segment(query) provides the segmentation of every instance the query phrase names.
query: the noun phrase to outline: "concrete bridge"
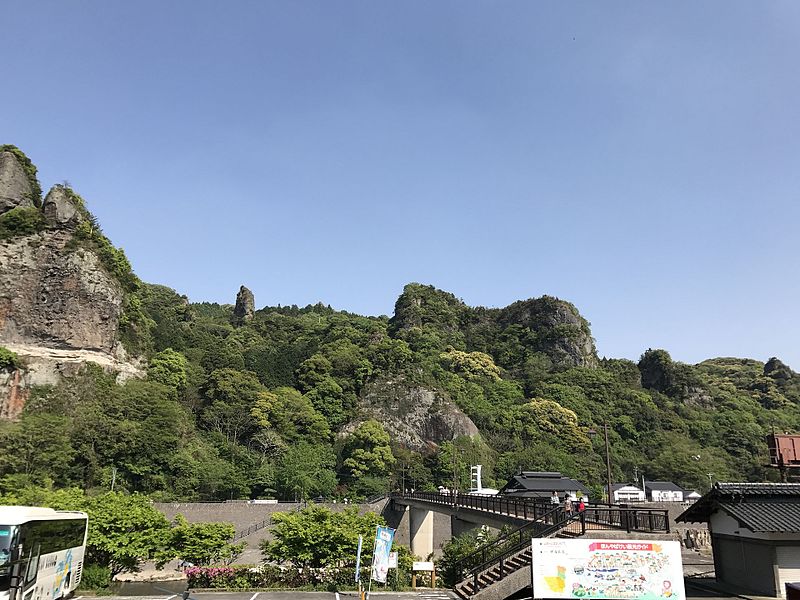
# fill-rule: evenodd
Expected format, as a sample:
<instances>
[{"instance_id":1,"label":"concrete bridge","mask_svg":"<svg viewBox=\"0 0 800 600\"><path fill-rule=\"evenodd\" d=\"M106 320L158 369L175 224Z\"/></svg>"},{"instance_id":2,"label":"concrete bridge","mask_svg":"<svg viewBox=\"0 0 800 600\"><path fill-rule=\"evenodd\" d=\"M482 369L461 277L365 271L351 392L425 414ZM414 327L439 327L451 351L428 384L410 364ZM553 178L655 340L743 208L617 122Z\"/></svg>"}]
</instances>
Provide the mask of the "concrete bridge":
<instances>
[{"instance_id":1,"label":"concrete bridge","mask_svg":"<svg viewBox=\"0 0 800 600\"><path fill-rule=\"evenodd\" d=\"M634 532L637 537L649 535L663 536L670 533L669 511L649 508L631 508L614 505L594 505L578 513L566 513L562 506L520 497L418 493L393 493L384 513L408 514L411 552L425 559L434 551L434 512L450 516L452 536L482 525L498 529L508 525L515 527L512 531L481 547L463 560L458 568L463 579L455 585L455 592L464 600L480 596L484 600L498 600L513 594L530 583L524 567L530 564L530 538L557 536L567 537L590 536L610 537L626 536Z\"/></svg>"}]
</instances>

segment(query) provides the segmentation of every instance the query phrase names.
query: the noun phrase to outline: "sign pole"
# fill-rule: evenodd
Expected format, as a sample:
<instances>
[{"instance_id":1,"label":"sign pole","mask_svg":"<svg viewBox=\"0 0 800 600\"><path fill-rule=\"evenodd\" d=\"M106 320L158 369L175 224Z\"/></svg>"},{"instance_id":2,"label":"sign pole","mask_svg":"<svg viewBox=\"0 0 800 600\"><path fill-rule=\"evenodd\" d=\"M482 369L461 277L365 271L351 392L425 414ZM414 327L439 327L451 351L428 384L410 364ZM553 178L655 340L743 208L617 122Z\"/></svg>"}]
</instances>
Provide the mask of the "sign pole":
<instances>
[{"instance_id":1,"label":"sign pole","mask_svg":"<svg viewBox=\"0 0 800 600\"><path fill-rule=\"evenodd\" d=\"M374 538L373 545L372 564L371 562L370 574L366 596L366 600L369 600L371 589L372 576L373 572L375 557L375 552L377 544L379 526L376 526L376 532Z\"/></svg>"},{"instance_id":2,"label":"sign pole","mask_svg":"<svg viewBox=\"0 0 800 600\"><path fill-rule=\"evenodd\" d=\"M362 535L358 535L357 559L355 573L355 580L358 584L359 600L363 600L363 592L362 583L360 575L360 567L363 537Z\"/></svg>"}]
</instances>

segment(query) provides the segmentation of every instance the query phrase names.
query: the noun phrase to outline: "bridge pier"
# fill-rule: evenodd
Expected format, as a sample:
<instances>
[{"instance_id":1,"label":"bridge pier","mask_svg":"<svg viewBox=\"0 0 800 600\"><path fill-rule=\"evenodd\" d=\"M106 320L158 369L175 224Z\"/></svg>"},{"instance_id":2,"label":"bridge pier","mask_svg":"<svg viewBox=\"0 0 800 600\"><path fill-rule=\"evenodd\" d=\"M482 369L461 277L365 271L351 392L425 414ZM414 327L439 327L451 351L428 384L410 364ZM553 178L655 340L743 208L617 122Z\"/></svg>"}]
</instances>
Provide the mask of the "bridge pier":
<instances>
[{"instance_id":1,"label":"bridge pier","mask_svg":"<svg viewBox=\"0 0 800 600\"><path fill-rule=\"evenodd\" d=\"M460 519L457 515L451 515L451 531L452 537L460 536L464 533L468 532L480 527L480 525L476 523Z\"/></svg>"},{"instance_id":2,"label":"bridge pier","mask_svg":"<svg viewBox=\"0 0 800 600\"><path fill-rule=\"evenodd\" d=\"M419 557L423 560L427 559L434 549L433 539L434 529L434 512L430 510L421 509L410 507L409 513L410 535L410 545L411 553Z\"/></svg>"}]
</instances>

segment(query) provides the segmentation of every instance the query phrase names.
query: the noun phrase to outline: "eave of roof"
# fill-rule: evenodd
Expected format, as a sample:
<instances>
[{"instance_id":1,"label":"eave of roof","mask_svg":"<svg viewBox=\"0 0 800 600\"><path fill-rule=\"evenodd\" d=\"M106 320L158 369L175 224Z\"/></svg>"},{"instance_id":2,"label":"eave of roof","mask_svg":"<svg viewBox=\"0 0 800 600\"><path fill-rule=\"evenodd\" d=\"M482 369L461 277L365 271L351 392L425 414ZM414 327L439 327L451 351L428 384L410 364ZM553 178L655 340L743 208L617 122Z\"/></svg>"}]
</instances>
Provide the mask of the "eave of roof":
<instances>
[{"instance_id":1,"label":"eave of roof","mask_svg":"<svg viewBox=\"0 0 800 600\"><path fill-rule=\"evenodd\" d=\"M713 513L722 510L737 520L743 526L754 532L765 533L800 533L800 484L742 483L717 483L709 492L676 518L676 522L708 522Z\"/></svg>"}]
</instances>

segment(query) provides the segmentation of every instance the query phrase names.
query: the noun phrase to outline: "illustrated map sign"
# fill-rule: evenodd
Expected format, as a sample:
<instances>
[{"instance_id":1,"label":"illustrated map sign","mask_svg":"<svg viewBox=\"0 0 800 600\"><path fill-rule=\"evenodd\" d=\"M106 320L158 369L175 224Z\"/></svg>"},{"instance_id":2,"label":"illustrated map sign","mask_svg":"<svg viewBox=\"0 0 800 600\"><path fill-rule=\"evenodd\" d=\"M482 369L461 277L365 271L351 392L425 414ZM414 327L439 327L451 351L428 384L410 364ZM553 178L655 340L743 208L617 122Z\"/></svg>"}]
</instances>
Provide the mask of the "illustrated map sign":
<instances>
[{"instance_id":1,"label":"illustrated map sign","mask_svg":"<svg viewBox=\"0 0 800 600\"><path fill-rule=\"evenodd\" d=\"M674 541L602 540L578 540L534 538L532 542L532 570L534 598L561 598L657 600L686 600L680 544Z\"/></svg>"}]
</instances>

